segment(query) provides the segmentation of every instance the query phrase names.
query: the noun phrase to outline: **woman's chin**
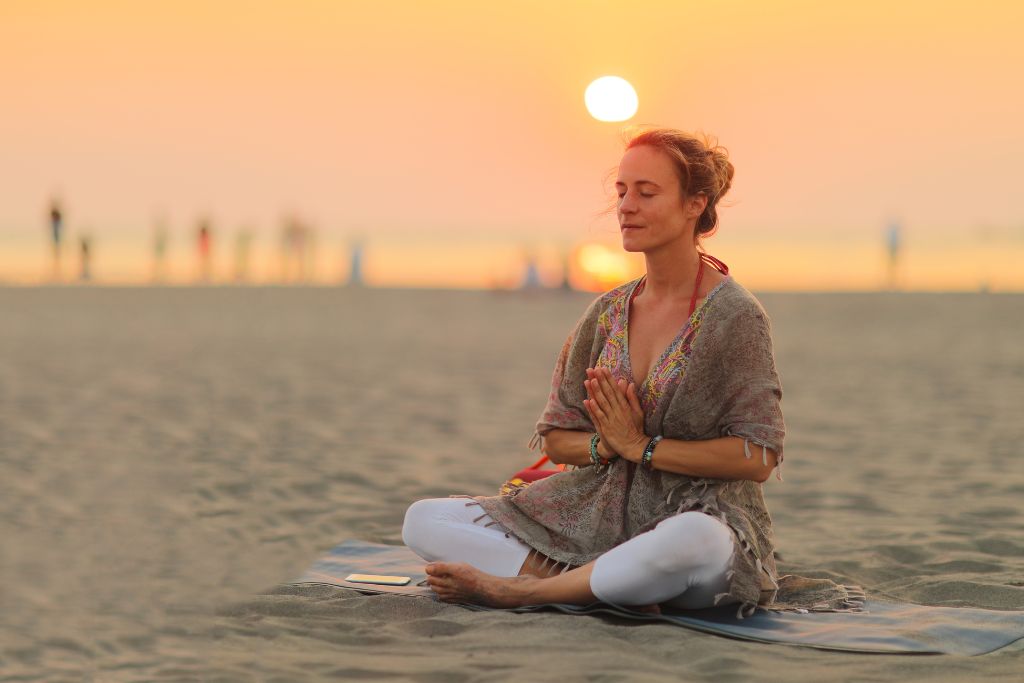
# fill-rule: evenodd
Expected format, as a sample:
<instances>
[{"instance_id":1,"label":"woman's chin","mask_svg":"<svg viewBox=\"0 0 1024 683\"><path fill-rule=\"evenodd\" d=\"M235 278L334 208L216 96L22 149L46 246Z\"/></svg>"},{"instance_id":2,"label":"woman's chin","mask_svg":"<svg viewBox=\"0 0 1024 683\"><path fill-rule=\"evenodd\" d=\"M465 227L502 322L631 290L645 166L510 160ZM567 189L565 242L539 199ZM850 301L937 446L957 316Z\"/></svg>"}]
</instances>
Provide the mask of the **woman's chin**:
<instances>
[{"instance_id":1,"label":"woman's chin","mask_svg":"<svg viewBox=\"0 0 1024 683\"><path fill-rule=\"evenodd\" d=\"M642 240L638 239L638 236L633 234L627 230L621 235L622 243L622 247L625 251L634 253L644 251L645 246Z\"/></svg>"},{"instance_id":2,"label":"woman's chin","mask_svg":"<svg viewBox=\"0 0 1024 683\"><path fill-rule=\"evenodd\" d=\"M636 253L645 251L645 246L637 240L624 237L622 241L622 247L625 252Z\"/></svg>"}]
</instances>

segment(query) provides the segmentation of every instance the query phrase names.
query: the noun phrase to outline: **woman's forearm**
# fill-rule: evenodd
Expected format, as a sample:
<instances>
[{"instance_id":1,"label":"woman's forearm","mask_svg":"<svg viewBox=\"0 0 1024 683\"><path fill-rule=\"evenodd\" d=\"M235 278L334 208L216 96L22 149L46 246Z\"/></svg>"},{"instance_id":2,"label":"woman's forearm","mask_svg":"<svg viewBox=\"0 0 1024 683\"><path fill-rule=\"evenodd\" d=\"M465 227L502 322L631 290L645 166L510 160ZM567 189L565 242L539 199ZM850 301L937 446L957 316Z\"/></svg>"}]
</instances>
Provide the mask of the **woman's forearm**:
<instances>
[{"instance_id":1,"label":"woman's forearm","mask_svg":"<svg viewBox=\"0 0 1024 683\"><path fill-rule=\"evenodd\" d=\"M590 443L593 433L575 430L553 429L544 436L544 452L553 463L571 465L584 466L592 464L590 453ZM609 459L612 454L607 451L604 444L598 443L598 453L602 458Z\"/></svg>"},{"instance_id":2,"label":"woman's forearm","mask_svg":"<svg viewBox=\"0 0 1024 683\"><path fill-rule=\"evenodd\" d=\"M745 457L743 438L731 436L707 440L689 441L663 438L656 446L652 460L652 465L654 469L696 477L737 480L767 481L777 462L776 452L768 448L763 459L761 446L751 445L752 458ZM553 463L582 466L591 465L590 442L593 433L574 430L553 429L544 436L544 452ZM640 464L646 440L620 454L626 459ZM610 457L603 443L598 444L598 453L604 458Z\"/></svg>"},{"instance_id":3,"label":"woman's forearm","mask_svg":"<svg viewBox=\"0 0 1024 683\"><path fill-rule=\"evenodd\" d=\"M688 441L667 438L660 441L655 448L651 463L654 469L697 477L736 480L766 481L777 462L776 452L767 448L763 459L761 446L751 446L751 458L745 456L744 441L741 437L730 436L708 440ZM622 456L634 462L640 463L645 444L628 449Z\"/></svg>"}]
</instances>

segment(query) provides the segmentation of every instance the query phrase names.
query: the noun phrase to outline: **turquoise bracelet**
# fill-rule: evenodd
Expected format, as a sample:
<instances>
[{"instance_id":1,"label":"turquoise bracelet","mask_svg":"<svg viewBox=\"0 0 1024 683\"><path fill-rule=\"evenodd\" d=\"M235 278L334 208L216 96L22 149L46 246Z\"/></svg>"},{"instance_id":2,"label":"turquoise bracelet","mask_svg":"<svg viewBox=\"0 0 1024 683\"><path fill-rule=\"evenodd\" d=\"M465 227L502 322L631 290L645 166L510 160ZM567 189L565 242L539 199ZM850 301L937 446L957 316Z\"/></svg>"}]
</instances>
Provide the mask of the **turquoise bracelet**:
<instances>
[{"instance_id":1,"label":"turquoise bracelet","mask_svg":"<svg viewBox=\"0 0 1024 683\"><path fill-rule=\"evenodd\" d=\"M601 466L602 462L601 458L597 451L597 446L600 440L600 436L598 433L594 433L590 440L590 457L593 465L598 467Z\"/></svg>"},{"instance_id":2,"label":"turquoise bracelet","mask_svg":"<svg viewBox=\"0 0 1024 683\"><path fill-rule=\"evenodd\" d=\"M643 452L641 464L645 469L653 469L652 463L653 453L656 446L663 438L663 437L659 435L652 438L648 443Z\"/></svg>"}]
</instances>

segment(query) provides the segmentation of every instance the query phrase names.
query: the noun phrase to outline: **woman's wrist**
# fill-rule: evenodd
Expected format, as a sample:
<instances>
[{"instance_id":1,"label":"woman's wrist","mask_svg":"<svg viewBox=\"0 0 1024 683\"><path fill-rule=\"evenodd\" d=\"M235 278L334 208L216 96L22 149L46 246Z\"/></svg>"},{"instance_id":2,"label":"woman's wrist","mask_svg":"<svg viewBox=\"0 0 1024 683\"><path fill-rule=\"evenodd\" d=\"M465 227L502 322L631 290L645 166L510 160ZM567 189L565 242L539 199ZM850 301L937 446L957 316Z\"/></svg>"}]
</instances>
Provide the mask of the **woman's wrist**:
<instances>
[{"instance_id":1,"label":"woman's wrist","mask_svg":"<svg viewBox=\"0 0 1024 683\"><path fill-rule=\"evenodd\" d=\"M610 459L604 457L601 453L600 445L602 441L599 433L596 432L591 435L589 443L589 459L591 464L596 467L602 467L607 465L610 461Z\"/></svg>"},{"instance_id":2,"label":"woman's wrist","mask_svg":"<svg viewBox=\"0 0 1024 683\"><path fill-rule=\"evenodd\" d=\"M645 447L640 464L643 467L647 469L653 469L653 457L654 451L657 445L663 438L662 436L656 434L648 443Z\"/></svg>"},{"instance_id":3,"label":"woman's wrist","mask_svg":"<svg viewBox=\"0 0 1024 683\"><path fill-rule=\"evenodd\" d=\"M598 454L605 463L606 463L619 456L618 454L611 450L611 449L604 440L599 440L596 449Z\"/></svg>"},{"instance_id":4,"label":"woman's wrist","mask_svg":"<svg viewBox=\"0 0 1024 683\"><path fill-rule=\"evenodd\" d=\"M644 452L650 440L650 439L645 433L633 438L622 451L620 455L629 461L639 464L643 457Z\"/></svg>"}]
</instances>

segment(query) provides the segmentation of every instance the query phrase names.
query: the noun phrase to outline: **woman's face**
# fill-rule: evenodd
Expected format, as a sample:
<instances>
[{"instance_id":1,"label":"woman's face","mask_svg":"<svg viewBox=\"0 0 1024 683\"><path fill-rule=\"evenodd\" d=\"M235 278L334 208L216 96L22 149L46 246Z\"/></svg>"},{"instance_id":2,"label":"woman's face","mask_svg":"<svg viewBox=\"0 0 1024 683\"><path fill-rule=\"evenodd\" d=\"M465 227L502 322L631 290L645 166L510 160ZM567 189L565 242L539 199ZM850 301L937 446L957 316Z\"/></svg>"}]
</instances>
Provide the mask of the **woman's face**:
<instances>
[{"instance_id":1,"label":"woman's face","mask_svg":"<svg viewBox=\"0 0 1024 683\"><path fill-rule=\"evenodd\" d=\"M620 162L616 184L618 198L617 211L624 250L632 252L647 252L681 239L692 242L696 223L707 201L702 195L684 198L680 189L680 181L668 156L653 147L642 145L627 150Z\"/></svg>"}]
</instances>

